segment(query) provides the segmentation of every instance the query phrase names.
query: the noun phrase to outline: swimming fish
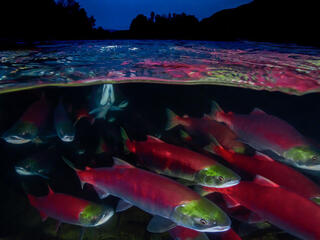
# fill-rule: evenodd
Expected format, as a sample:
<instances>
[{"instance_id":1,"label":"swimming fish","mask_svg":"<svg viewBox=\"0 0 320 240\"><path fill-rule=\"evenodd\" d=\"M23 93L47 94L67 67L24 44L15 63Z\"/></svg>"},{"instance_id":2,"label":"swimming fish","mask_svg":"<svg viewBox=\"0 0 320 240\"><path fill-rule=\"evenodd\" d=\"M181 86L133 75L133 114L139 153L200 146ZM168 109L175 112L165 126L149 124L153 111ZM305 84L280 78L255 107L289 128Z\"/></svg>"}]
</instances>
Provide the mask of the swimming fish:
<instances>
[{"instance_id":1,"label":"swimming fish","mask_svg":"<svg viewBox=\"0 0 320 240\"><path fill-rule=\"evenodd\" d=\"M272 156L273 158L277 157L277 160L281 161L299 168L311 170L320 170L320 149L311 145L309 141L294 128L285 121L266 113L261 110L256 108L248 115L235 114L231 112L226 113L213 101L213 109L210 117L215 120L227 124L243 141L259 151L272 151L270 152L277 156Z\"/></svg>"},{"instance_id":2,"label":"swimming fish","mask_svg":"<svg viewBox=\"0 0 320 240\"><path fill-rule=\"evenodd\" d=\"M39 139L39 132L46 122L49 112L49 106L43 94L41 99L37 101L30 105L17 122L8 130L4 133L2 137L6 142L14 144L23 144L31 142L37 142Z\"/></svg>"},{"instance_id":3,"label":"swimming fish","mask_svg":"<svg viewBox=\"0 0 320 240\"><path fill-rule=\"evenodd\" d=\"M210 135L214 136L219 142L222 146L228 149L232 149L234 151L240 153L245 153L247 149L245 144L239 141L238 137L229 127L222 123L212 120L204 118L194 118L187 116L180 117L173 112L167 108L167 124L166 131L178 125L182 125L190 134L201 135L208 138L209 134Z\"/></svg>"},{"instance_id":4,"label":"swimming fish","mask_svg":"<svg viewBox=\"0 0 320 240\"><path fill-rule=\"evenodd\" d=\"M95 86L95 87L90 95L89 100L90 102L89 111L82 109L78 112L77 117L75 124L82 118L85 117L91 119L91 124L93 124L96 118L97 119L105 119L107 114L109 110L112 111L118 111L122 110L127 107L128 103L127 101L122 101L118 106L114 106L115 100L115 98L113 84L102 84L104 85Z\"/></svg>"},{"instance_id":5,"label":"swimming fish","mask_svg":"<svg viewBox=\"0 0 320 240\"><path fill-rule=\"evenodd\" d=\"M320 204L320 187L312 181L302 174L290 167L281 163L277 162L271 158L261 153L257 152L253 156L249 156L232 152L234 151L227 150L214 139L208 147L206 147L209 151L218 155L233 165L245 171L254 175L258 175L268 179L271 182L301 195L319 204Z\"/></svg>"},{"instance_id":6,"label":"swimming fish","mask_svg":"<svg viewBox=\"0 0 320 240\"><path fill-rule=\"evenodd\" d=\"M94 98L93 97L93 102L91 105L91 110L89 113L90 115L94 115L96 119L102 118L105 119L106 115L109 110L121 110L127 106L128 102L124 101L119 104L118 106L114 106L115 100L114 89L112 84L104 84L100 86L99 86L95 89L93 94Z\"/></svg>"},{"instance_id":7,"label":"swimming fish","mask_svg":"<svg viewBox=\"0 0 320 240\"><path fill-rule=\"evenodd\" d=\"M170 230L169 231L170 236L174 239L172 240L209 240L205 233L200 232L187 228L179 226L176 226L176 227Z\"/></svg>"},{"instance_id":8,"label":"swimming fish","mask_svg":"<svg viewBox=\"0 0 320 240\"><path fill-rule=\"evenodd\" d=\"M149 223L147 229L148 231L158 233L168 231L177 225L204 232L214 232L225 231L230 228L230 219L220 208L208 200L202 197L188 188L168 178L137 168L122 160L114 158L114 166L111 168L97 168L93 169L88 167L84 170L75 170L82 184L87 183L92 184L101 199L111 194L122 199L118 204L117 211L122 211L132 206L135 206L153 215L155 215ZM74 167L68 160L64 159L69 166Z\"/></svg>"},{"instance_id":9,"label":"swimming fish","mask_svg":"<svg viewBox=\"0 0 320 240\"><path fill-rule=\"evenodd\" d=\"M50 150L45 150L26 158L19 161L15 164L15 170L19 175L26 176L40 176L44 178L49 178L49 176L54 167L55 164L58 159L58 157L55 152L54 152Z\"/></svg>"},{"instance_id":10,"label":"swimming fish","mask_svg":"<svg viewBox=\"0 0 320 240\"><path fill-rule=\"evenodd\" d=\"M64 142L71 142L74 140L75 134L75 128L63 105L62 100L62 98L61 98L58 105L55 110L54 117L54 123L56 132L59 138Z\"/></svg>"},{"instance_id":11,"label":"swimming fish","mask_svg":"<svg viewBox=\"0 0 320 240\"><path fill-rule=\"evenodd\" d=\"M49 187L49 194L46 196L38 197L28 194L28 198L31 205L36 208L39 212L43 221L48 217L54 218L60 222L87 227L93 227L101 225L105 223L112 217L114 213L114 209L108 206L99 204L79 198L69 195L61 193L54 193Z\"/></svg>"},{"instance_id":12,"label":"swimming fish","mask_svg":"<svg viewBox=\"0 0 320 240\"><path fill-rule=\"evenodd\" d=\"M320 239L320 230L319 226L320 218L320 207L311 201L293 192L287 190L281 187L276 187L268 186L251 182L242 181L238 185L227 188L212 188L200 186L196 186L196 190L202 195L206 195L216 191L223 194L230 207L234 206L241 205L249 209L276 226L284 230L297 237L308 240L313 240Z\"/></svg>"},{"instance_id":13,"label":"swimming fish","mask_svg":"<svg viewBox=\"0 0 320 240\"><path fill-rule=\"evenodd\" d=\"M186 180L198 185L218 187L226 187L238 184L241 177L231 170L225 167L213 159L192 151L185 148L166 143L159 139L148 135L146 141L130 141L122 128L122 135L125 140L125 144L128 150L138 155L138 161L140 165L148 168L158 173Z\"/></svg>"}]
</instances>

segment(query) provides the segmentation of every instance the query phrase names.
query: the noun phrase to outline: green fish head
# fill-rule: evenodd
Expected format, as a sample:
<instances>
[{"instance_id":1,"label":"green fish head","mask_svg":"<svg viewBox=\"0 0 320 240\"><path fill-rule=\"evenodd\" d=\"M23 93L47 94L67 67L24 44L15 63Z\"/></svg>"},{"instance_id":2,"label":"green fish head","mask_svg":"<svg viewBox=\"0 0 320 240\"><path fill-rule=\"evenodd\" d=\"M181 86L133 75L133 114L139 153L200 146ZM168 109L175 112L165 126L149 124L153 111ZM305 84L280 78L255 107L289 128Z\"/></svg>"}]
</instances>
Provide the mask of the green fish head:
<instances>
[{"instance_id":1,"label":"green fish head","mask_svg":"<svg viewBox=\"0 0 320 240\"><path fill-rule=\"evenodd\" d=\"M113 215L114 213L114 209L110 207L94 203L89 203L80 214L79 217L79 222L81 226L92 227L98 226L103 224L109 220Z\"/></svg>"},{"instance_id":2,"label":"green fish head","mask_svg":"<svg viewBox=\"0 0 320 240\"><path fill-rule=\"evenodd\" d=\"M220 188L229 187L236 185L240 182L240 176L231 170L227 168L222 165L217 163L217 164L211 166L201 170L196 174L195 178L195 182L199 185L210 187Z\"/></svg>"},{"instance_id":3,"label":"green fish head","mask_svg":"<svg viewBox=\"0 0 320 240\"><path fill-rule=\"evenodd\" d=\"M291 148L288 151L284 152L283 156L290 161L293 162L292 164L297 167L310 170L320 170L320 149L318 149L314 147L306 145L307 146L299 146Z\"/></svg>"},{"instance_id":4,"label":"green fish head","mask_svg":"<svg viewBox=\"0 0 320 240\"><path fill-rule=\"evenodd\" d=\"M36 138L38 134L38 130L37 126L32 123L28 122L23 122L19 121L12 127L4 133L2 137L6 142L14 144L22 144L27 143L32 141Z\"/></svg>"},{"instance_id":5,"label":"green fish head","mask_svg":"<svg viewBox=\"0 0 320 240\"><path fill-rule=\"evenodd\" d=\"M56 127L56 131L59 138L64 142L72 142L74 140L75 136L75 129L73 125L70 121L63 121L65 122L60 122Z\"/></svg>"},{"instance_id":6,"label":"green fish head","mask_svg":"<svg viewBox=\"0 0 320 240\"><path fill-rule=\"evenodd\" d=\"M200 232L217 232L226 231L230 229L231 222L228 216L217 206L215 204L204 198L199 198L201 199L191 201L183 204L176 207L172 215L172 220L178 225L183 226L187 228L193 229Z\"/></svg>"}]
</instances>

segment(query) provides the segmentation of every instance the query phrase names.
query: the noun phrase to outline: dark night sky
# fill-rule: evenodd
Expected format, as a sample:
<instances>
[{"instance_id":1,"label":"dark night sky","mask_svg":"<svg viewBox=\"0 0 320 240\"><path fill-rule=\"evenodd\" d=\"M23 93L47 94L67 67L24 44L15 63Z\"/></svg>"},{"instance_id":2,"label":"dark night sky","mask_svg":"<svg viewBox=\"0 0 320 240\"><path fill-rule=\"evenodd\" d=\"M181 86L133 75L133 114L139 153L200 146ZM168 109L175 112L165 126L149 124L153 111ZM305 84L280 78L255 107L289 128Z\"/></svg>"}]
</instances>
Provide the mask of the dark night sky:
<instances>
[{"instance_id":1,"label":"dark night sky","mask_svg":"<svg viewBox=\"0 0 320 240\"><path fill-rule=\"evenodd\" d=\"M85 8L89 16L94 16L96 19L96 26L101 26L107 29L113 29L117 30L124 29L128 29L133 18L141 13L149 17L151 10L158 14L179 13L185 12L186 14L195 15L200 20L203 18L211 16L214 13L223 9L236 7L238 6L253 1L251 0L77 0L83 8Z\"/></svg>"}]
</instances>

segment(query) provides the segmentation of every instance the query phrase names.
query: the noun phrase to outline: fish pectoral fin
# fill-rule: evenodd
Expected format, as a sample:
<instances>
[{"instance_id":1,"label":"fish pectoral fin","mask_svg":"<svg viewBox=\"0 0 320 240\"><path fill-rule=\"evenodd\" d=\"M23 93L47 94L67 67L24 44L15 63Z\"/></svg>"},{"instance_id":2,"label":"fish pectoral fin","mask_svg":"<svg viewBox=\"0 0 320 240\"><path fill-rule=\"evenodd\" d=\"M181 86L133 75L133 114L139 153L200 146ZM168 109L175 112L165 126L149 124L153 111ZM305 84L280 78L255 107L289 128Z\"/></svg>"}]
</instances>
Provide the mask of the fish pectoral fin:
<instances>
[{"instance_id":1,"label":"fish pectoral fin","mask_svg":"<svg viewBox=\"0 0 320 240\"><path fill-rule=\"evenodd\" d=\"M124 200L120 199L118 203L116 208L116 212L121 212L126 210L133 206L131 203L127 202Z\"/></svg>"},{"instance_id":2,"label":"fish pectoral fin","mask_svg":"<svg viewBox=\"0 0 320 240\"><path fill-rule=\"evenodd\" d=\"M102 199L108 197L110 195L107 191L103 190L102 190L99 188L95 186L93 186L93 187L97 193L100 199Z\"/></svg>"},{"instance_id":3,"label":"fish pectoral fin","mask_svg":"<svg viewBox=\"0 0 320 240\"><path fill-rule=\"evenodd\" d=\"M148 225L147 227L147 231L154 233L162 233L167 231L175 227L176 225L175 223L170 220L166 218L164 218L160 216L155 215L151 220Z\"/></svg>"},{"instance_id":4,"label":"fish pectoral fin","mask_svg":"<svg viewBox=\"0 0 320 240\"><path fill-rule=\"evenodd\" d=\"M255 183L263 186L274 187L281 187L276 183L275 183L269 179L266 178L260 175L256 175L255 179L254 180Z\"/></svg>"},{"instance_id":5,"label":"fish pectoral fin","mask_svg":"<svg viewBox=\"0 0 320 240\"><path fill-rule=\"evenodd\" d=\"M228 208L233 208L241 205L240 203L228 195L223 195L223 197L226 203Z\"/></svg>"},{"instance_id":6,"label":"fish pectoral fin","mask_svg":"<svg viewBox=\"0 0 320 240\"><path fill-rule=\"evenodd\" d=\"M40 216L43 222L49 217L46 215L47 214L41 211L39 212L40 214Z\"/></svg>"}]
</instances>

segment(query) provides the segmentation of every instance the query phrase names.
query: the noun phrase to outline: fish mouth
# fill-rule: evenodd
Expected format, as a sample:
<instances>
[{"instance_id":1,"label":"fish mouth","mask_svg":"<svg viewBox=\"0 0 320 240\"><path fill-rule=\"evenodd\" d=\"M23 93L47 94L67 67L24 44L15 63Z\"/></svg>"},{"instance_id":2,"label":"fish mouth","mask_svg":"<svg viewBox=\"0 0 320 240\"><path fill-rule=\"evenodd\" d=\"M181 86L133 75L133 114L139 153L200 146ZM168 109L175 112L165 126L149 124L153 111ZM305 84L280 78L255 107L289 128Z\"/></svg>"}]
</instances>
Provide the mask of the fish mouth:
<instances>
[{"instance_id":1,"label":"fish mouth","mask_svg":"<svg viewBox=\"0 0 320 240\"><path fill-rule=\"evenodd\" d=\"M217 226L210 228L201 230L197 230L195 231L204 232L224 232L230 230L231 226L229 225L225 225L227 226Z\"/></svg>"},{"instance_id":2,"label":"fish mouth","mask_svg":"<svg viewBox=\"0 0 320 240\"><path fill-rule=\"evenodd\" d=\"M225 183L225 184L215 187L217 188L225 188L234 186L240 183L240 179L236 179L238 180L233 180Z\"/></svg>"},{"instance_id":3,"label":"fish mouth","mask_svg":"<svg viewBox=\"0 0 320 240\"><path fill-rule=\"evenodd\" d=\"M103 224L109 220L114 214L114 211L112 210L105 212L101 217L98 222L94 224L94 226L98 226Z\"/></svg>"},{"instance_id":4,"label":"fish mouth","mask_svg":"<svg viewBox=\"0 0 320 240\"><path fill-rule=\"evenodd\" d=\"M309 165L303 164L305 165L296 164L295 167L302 169L304 169L314 171L320 171L320 164L314 165Z\"/></svg>"},{"instance_id":5,"label":"fish mouth","mask_svg":"<svg viewBox=\"0 0 320 240\"><path fill-rule=\"evenodd\" d=\"M33 174L22 167L17 167L16 165L15 170L19 175L25 175L26 176L33 175Z\"/></svg>"},{"instance_id":6,"label":"fish mouth","mask_svg":"<svg viewBox=\"0 0 320 240\"><path fill-rule=\"evenodd\" d=\"M64 142L72 142L74 140L74 136L70 135L66 135L62 137L61 136L61 140Z\"/></svg>"},{"instance_id":7,"label":"fish mouth","mask_svg":"<svg viewBox=\"0 0 320 240\"><path fill-rule=\"evenodd\" d=\"M6 136L8 137L4 137L4 140L9 143L14 144L23 144L27 143L31 141L31 139L27 139L17 136Z\"/></svg>"}]
</instances>

